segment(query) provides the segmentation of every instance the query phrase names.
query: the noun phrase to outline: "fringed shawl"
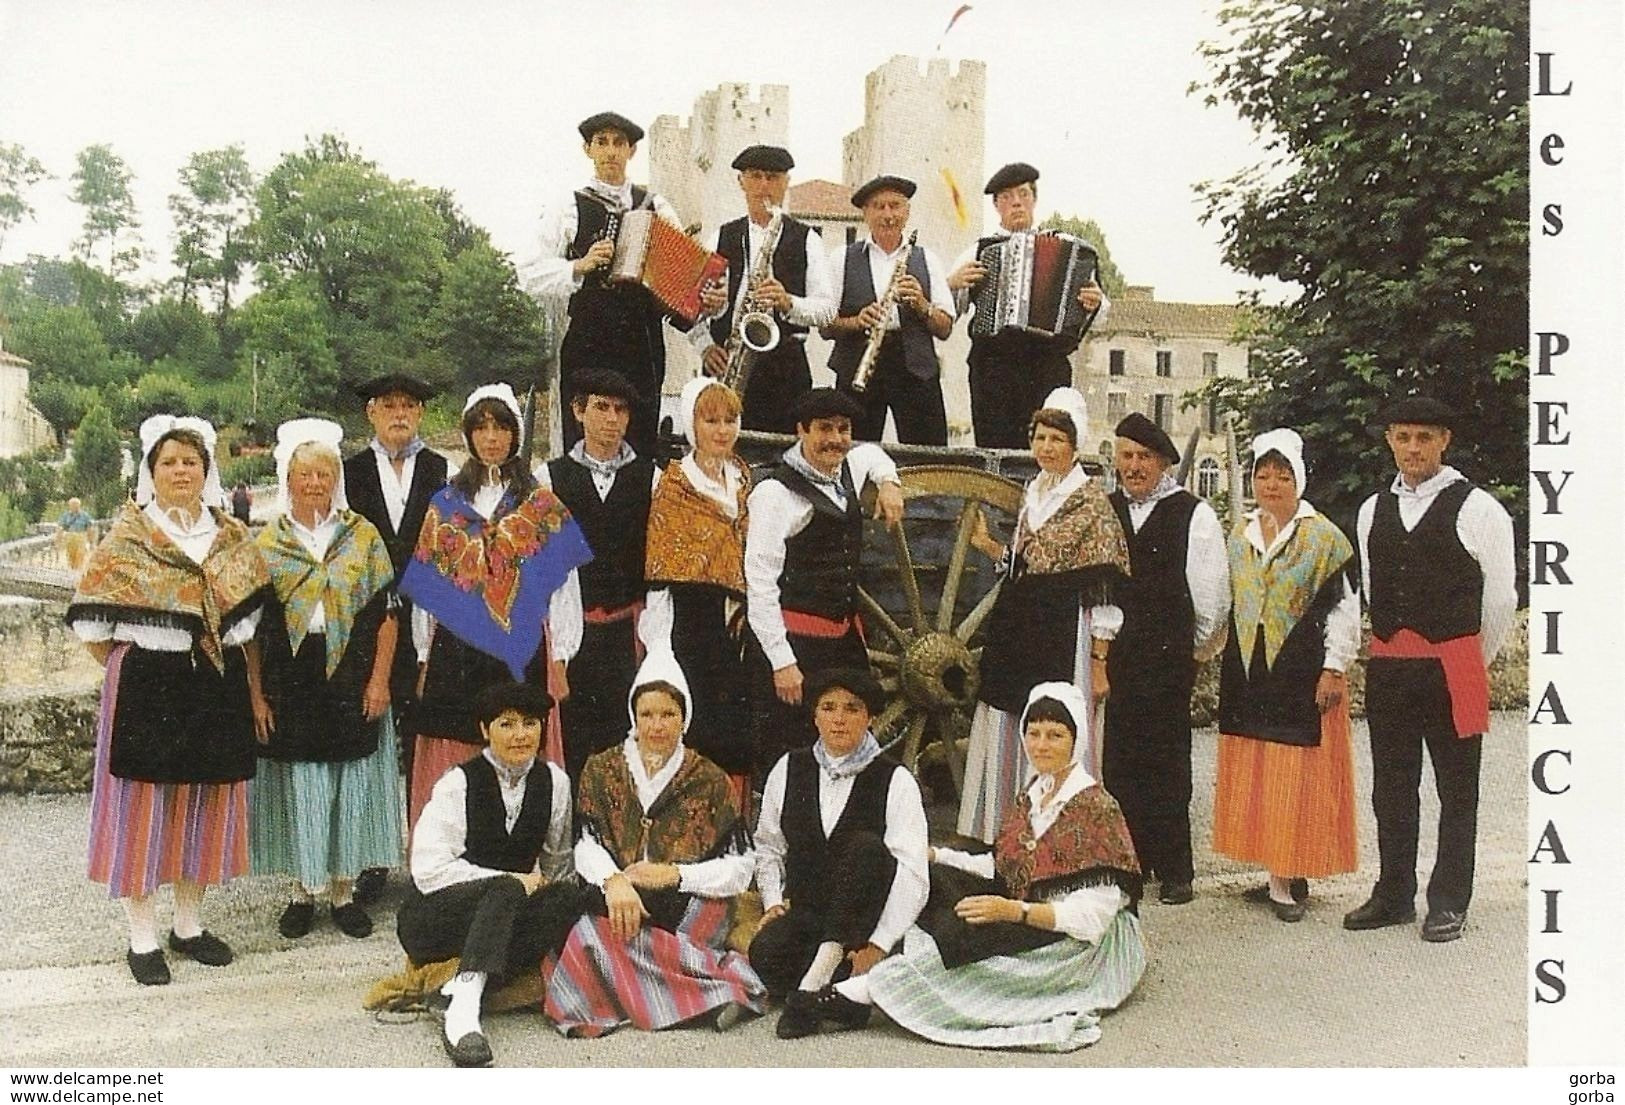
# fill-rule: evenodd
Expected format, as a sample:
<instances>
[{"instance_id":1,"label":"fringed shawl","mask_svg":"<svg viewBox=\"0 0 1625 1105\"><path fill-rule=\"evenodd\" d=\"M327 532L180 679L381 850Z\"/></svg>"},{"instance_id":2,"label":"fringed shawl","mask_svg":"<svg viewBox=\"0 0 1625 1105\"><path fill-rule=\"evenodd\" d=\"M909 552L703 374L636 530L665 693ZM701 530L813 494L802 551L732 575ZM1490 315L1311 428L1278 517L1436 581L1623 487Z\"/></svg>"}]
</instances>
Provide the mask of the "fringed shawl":
<instances>
[{"instance_id":1,"label":"fringed shawl","mask_svg":"<svg viewBox=\"0 0 1625 1105\"><path fill-rule=\"evenodd\" d=\"M224 671L223 631L259 606L269 594L270 578L260 550L250 538L246 526L217 508L209 507L219 530L201 565L190 558L134 503L125 503L108 534L91 555L66 614L67 621L102 618L128 623L181 628L193 633L202 652L218 671Z\"/></svg>"},{"instance_id":2,"label":"fringed shawl","mask_svg":"<svg viewBox=\"0 0 1625 1105\"><path fill-rule=\"evenodd\" d=\"M1127 541L1118 517L1097 482L1091 479L1071 494L1049 519L1035 530L1026 531L1015 559L1015 572L1048 575L1082 572L1084 605L1098 605L1112 602L1113 582L1130 574L1130 561Z\"/></svg>"},{"instance_id":3,"label":"fringed shawl","mask_svg":"<svg viewBox=\"0 0 1625 1105\"><path fill-rule=\"evenodd\" d=\"M999 878L1014 898L1030 900L1083 887L1116 884L1134 903L1142 893L1143 879L1130 834L1117 802L1100 785L1089 786L1069 799L1051 827L1035 840L1031 826L1031 802L1024 791L1007 814L995 846L995 868Z\"/></svg>"},{"instance_id":4,"label":"fringed shawl","mask_svg":"<svg viewBox=\"0 0 1625 1105\"><path fill-rule=\"evenodd\" d=\"M683 763L646 812L642 807L620 744L591 757L583 770L578 789L577 815L582 829L591 833L622 868L645 858L655 863L693 863L749 848L746 830L726 775L709 760L685 746Z\"/></svg>"},{"instance_id":5,"label":"fringed shawl","mask_svg":"<svg viewBox=\"0 0 1625 1105\"><path fill-rule=\"evenodd\" d=\"M679 461L666 467L650 503L646 549L645 578L656 583L694 582L720 585L742 596L745 592L744 545L748 522L746 502L751 486L749 468L732 456L725 462L735 466L739 475L736 517L729 518L719 503L693 486Z\"/></svg>"},{"instance_id":6,"label":"fringed shawl","mask_svg":"<svg viewBox=\"0 0 1625 1105\"><path fill-rule=\"evenodd\" d=\"M376 595L393 584L394 574L388 551L376 527L352 510L339 511L336 529L319 564L296 534L291 520L284 514L263 530L256 539L270 571L271 580L283 609L291 653L297 654L309 628L317 603L324 609L326 646L326 675L331 677L342 659L358 615Z\"/></svg>"},{"instance_id":7,"label":"fringed shawl","mask_svg":"<svg viewBox=\"0 0 1625 1105\"><path fill-rule=\"evenodd\" d=\"M1351 542L1336 525L1318 513L1299 517L1284 547L1266 559L1246 537L1246 521L1229 535L1228 546L1233 597L1233 624L1243 665L1250 666L1259 625L1263 625L1265 662L1272 667L1284 643L1298 624L1305 621L1318 630L1343 595L1343 576L1354 560Z\"/></svg>"},{"instance_id":8,"label":"fringed shawl","mask_svg":"<svg viewBox=\"0 0 1625 1105\"><path fill-rule=\"evenodd\" d=\"M504 662L515 680L522 681L524 670L540 646L550 598L572 570L593 559L581 529L560 500L546 489L537 487L523 503L507 491L487 522L454 485L447 485L430 500L414 554L402 574L399 590L465 643Z\"/></svg>"}]
</instances>

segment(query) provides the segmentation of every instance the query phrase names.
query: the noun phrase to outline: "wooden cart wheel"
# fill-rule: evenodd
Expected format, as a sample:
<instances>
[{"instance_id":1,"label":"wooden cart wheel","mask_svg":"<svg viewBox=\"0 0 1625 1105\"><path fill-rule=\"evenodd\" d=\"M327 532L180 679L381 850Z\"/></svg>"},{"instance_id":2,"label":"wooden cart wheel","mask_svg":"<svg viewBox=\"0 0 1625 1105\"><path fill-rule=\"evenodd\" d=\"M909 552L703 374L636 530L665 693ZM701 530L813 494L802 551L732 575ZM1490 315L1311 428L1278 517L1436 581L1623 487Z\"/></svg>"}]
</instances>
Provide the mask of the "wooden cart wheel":
<instances>
[{"instance_id":1,"label":"wooden cart wheel","mask_svg":"<svg viewBox=\"0 0 1625 1105\"><path fill-rule=\"evenodd\" d=\"M873 586L859 588L859 599L867 629L869 657L890 700L872 726L879 741L917 775L923 752L943 755L957 793L963 789L964 757L960 742L968 736L979 689L979 630L1000 591L998 582L978 597L965 588L966 577L987 561L970 548L977 513L987 507L1013 521L1023 495L1020 485L991 473L943 464L900 469L905 508L903 525L889 528L876 521L867 538L889 543L891 564L878 574L866 560L865 574ZM916 552L913 543L934 546L925 556ZM945 560L930 554L946 546ZM889 600L883 603L874 596L877 589Z\"/></svg>"}]
</instances>

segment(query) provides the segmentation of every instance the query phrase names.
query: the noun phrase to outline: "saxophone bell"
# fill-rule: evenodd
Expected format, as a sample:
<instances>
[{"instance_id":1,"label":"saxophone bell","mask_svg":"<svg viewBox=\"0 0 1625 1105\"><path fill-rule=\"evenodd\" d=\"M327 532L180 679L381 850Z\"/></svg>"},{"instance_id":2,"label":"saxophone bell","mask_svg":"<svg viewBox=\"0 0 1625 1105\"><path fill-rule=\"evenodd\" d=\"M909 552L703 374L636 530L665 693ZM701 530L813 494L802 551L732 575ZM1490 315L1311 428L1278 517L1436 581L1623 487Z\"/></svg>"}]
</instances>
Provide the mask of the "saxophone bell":
<instances>
[{"instance_id":1,"label":"saxophone bell","mask_svg":"<svg viewBox=\"0 0 1625 1105\"><path fill-rule=\"evenodd\" d=\"M780 329L771 312L754 310L745 314L740 321L740 337L743 345L753 353L759 354L771 351L778 346L780 339Z\"/></svg>"}]
</instances>

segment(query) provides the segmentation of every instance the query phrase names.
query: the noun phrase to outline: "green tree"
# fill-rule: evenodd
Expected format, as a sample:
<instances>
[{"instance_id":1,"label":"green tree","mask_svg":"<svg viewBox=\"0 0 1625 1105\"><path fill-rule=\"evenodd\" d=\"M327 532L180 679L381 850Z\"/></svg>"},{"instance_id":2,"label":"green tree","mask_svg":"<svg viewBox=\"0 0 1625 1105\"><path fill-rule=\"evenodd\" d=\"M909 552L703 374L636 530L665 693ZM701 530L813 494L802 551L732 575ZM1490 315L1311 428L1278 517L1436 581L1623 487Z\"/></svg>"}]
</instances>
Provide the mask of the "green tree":
<instances>
[{"instance_id":1,"label":"green tree","mask_svg":"<svg viewBox=\"0 0 1625 1105\"><path fill-rule=\"evenodd\" d=\"M1511 506L1520 519L1526 503L1527 179L1528 6L1473 0L1428 5L1388 0L1357 0L1309 8L1282 0L1241 0L1219 10L1227 39L1202 47L1212 75L1203 93L1209 106L1226 101L1258 130L1269 162L1197 188L1222 231L1226 261L1242 271L1295 285L1297 296L1279 309L1258 311L1254 374L1248 382L1221 386L1256 428L1288 424L1303 433L1311 458L1320 460L1315 504L1346 522L1361 498L1391 475L1390 457L1366 434L1369 421L1389 396L1423 390L1447 399L1465 417L1448 459Z\"/></svg>"},{"instance_id":2,"label":"green tree","mask_svg":"<svg viewBox=\"0 0 1625 1105\"><path fill-rule=\"evenodd\" d=\"M154 371L143 374L135 383L133 397L126 417L129 423L138 426L140 422L153 415L163 413L190 413L196 409L198 395L196 386L170 362L160 361L154 367Z\"/></svg>"},{"instance_id":3,"label":"green tree","mask_svg":"<svg viewBox=\"0 0 1625 1105\"><path fill-rule=\"evenodd\" d=\"M73 441L73 457L66 482L71 490L92 504L91 513L97 517L108 517L124 498L125 488L121 474L123 455L119 435L106 408L97 401L85 414Z\"/></svg>"},{"instance_id":4,"label":"green tree","mask_svg":"<svg viewBox=\"0 0 1625 1105\"><path fill-rule=\"evenodd\" d=\"M166 358L179 362L185 375L218 378L228 374L231 366L221 357L221 345L218 329L195 304L177 299L163 299L145 306L129 323L125 341L125 346L147 364Z\"/></svg>"},{"instance_id":5,"label":"green tree","mask_svg":"<svg viewBox=\"0 0 1625 1105\"><path fill-rule=\"evenodd\" d=\"M77 156L77 168L71 178L75 185L70 198L86 210L82 236L75 244L78 257L88 263L99 249L105 249L107 261L105 273L116 278L134 271L141 259L141 249L137 232L140 225L131 190L133 174L121 158L105 143L85 147Z\"/></svg>"},{"instance_id":6,"label":"green tree","mask_svg":"<svg viewBox=\"0 0 1625 1105\"><path fill-rule=\"evenodd\" d=\"M175 221L174 263L179 272L177 281L181 303L190 303L199 289L213 290L222 315L230 309L233 293L249 253L245 233L253 212L255 180L241 144L194 153L178 174L182 189L170 195L168 202Z\"/></svg>"},{"instance_id":7,"label":"green tree","mask_svg":"<svg viewBox=\"0 0 1625 1105\"><path fill-rule=\"evenodd\" d=\"M449 263L430 322L430 333L443 354L455 365L459 384L472 386L493 380L526 381L534 378L541 351L542 338L539 311L534 301L520 289L512 261L485 241L467 248Z\"/></svg>"},{"instance_id":8,"label":"green tree","mask_svg":"<svg viewBox=\"0 0 1625 1105\"><path fill-rule=\"evenodd\" d=\"M45 166L27 153L21 145L10 143L0 143L0 251L3 251L5 239L10 230L34 215L34 208L27 201L27 193L35 185L49 177Z\"/></svg>"},{"instance_id":9,"label":"green tree","mask_svg":"<svg viewBox=\"0 0 1625 1105\"><path fill-rule=\"evenodd\" d=\"M80 423L97 396L96 388L70 382L56 377L31 376L27 398L53 428L59 448L65 443L67 432Z\"/></svg>"},{"instance_id":10,"label":"green tree","mask_svg":"<svg viewBox=\"0 0 1625 1105\"><path fill-rule=\"evenodd\" d=\"M1103 231L1094 220L1073 216L1065 216L1055 213L1043 220L1039 228L1058 230L1082 239L1087 242L1096 250L1098 257L1098 282L1109 297L1117 297L1121 295L1125 286L1124 278L1112 259Z\"/></svg>"},{"instance_id":11,"label":"green tree","mask_svg":"<svg viewBox=\"0 0 1625 1105\"><path fill-rule=\"evenodd\" d=\"M17 457L0 459L0 491L23 518L25 525L40 520L47 503L58 496L60 482L57 470L50 462L53 458L52 450L41 451Z\"/></svg>"},{"instance_id":12,"label":"green tree","mask_svg":"<svg viewBox=\"0 0 1625 1105\"><path fill-rule=\"evenodd\" d=\"M239 345L237 373L234 378L248 385L250 406L238 414L238 420L254 418L261 422L306 411L332 410L337 406L340 371L334 349L332 313L308 279L292 279L250 297L234 315L233 325Z\"/></svg>"},{"instance_id":13,"label":"green tree","mask_svg":"<svg viewBox=\"0 0 1625 1105\"><path fill-rule=\"evenodd\" d=\"M75 384L96 385L109 378L111 350L92 316L84 308L45 305L23 312L13 320L11 344L17 354L33 362L33 376L62 379Z\"/></svg>"}]
</instances>

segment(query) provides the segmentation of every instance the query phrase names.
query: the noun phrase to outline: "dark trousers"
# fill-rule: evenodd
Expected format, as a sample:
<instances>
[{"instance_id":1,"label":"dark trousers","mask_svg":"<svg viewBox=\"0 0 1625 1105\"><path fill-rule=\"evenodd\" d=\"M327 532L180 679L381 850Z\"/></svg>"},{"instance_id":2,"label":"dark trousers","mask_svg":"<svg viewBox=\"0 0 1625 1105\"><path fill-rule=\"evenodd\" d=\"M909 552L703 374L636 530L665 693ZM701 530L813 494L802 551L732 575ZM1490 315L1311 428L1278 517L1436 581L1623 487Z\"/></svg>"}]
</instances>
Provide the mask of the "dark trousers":
<instances>
[{"instance_id":1,"label":"dark trousers","mask_svg":"<svg viewBox=\"0 0 1625 1105\"><path fill-rule=\"evenodd\" d=\"M1120 805L1145 877L1160 879L1163 884L1190 882L1194 875L1189 810L1192 795L1191 734L1188 685L1182 697L1164 688L1143 695L1115 680L1105 712L1105 744L1102 761L1104 785Z\"/></svg>"},{"instance_id":2,"label":"dark trousers","mask_svg":"<svg viewBox=\"0 0 1625 1105\"><path fill-rule=\"evenodd\" d=\"M1377 820L1381 869L1374 895L1397 909L1413 904L1417 886L1417 855L1420 826L1419 795L1424 745L1432 762L1440 805L1436 858L1427 889L1428 910L1466 911L1472 897L1482 736L1459 738L1455 733L1442 665L1437 660L1376 658L1369 661L1366 698L1373 766L1372 806Z\"/></svg>"},{"instance_id":3,"label":"dark trousers","mask_svg":"<svg viewBox=\"0 0 1625 1105\"><path fill-rule=\"evenodd\" d=\"M742 429L787 434L795 433L794 406L813 386L804 342L790 336L781 336L780 345L772 351L758 356L752 366L743 398Z\"/></svg>"},{"instance_id":4,"label":"dark trousers","mask_svg":"<svg viewBox=\"0 0 1625 1105\"><path fill-rule=\"evenodd\" d=\"M973 340L969 364L969 384L975 440L977 447L1023 449L1029 446L1029 428L1031 417L1053 389L1070 385L1072 372L1066 353L1058 350L1053 340L1013 332L992 338ZM1081 439L1078 443L1081 452L1087 445ZM1088 427L1077 427L1081 435Z\"/></svg>"},{"instance_id":5,"label":"dark trousers","mask_svg":"<svg viewBox=\"0 0 1625 1105\"><path fill-rule=\"evenodd\" d=\"M791 901L788 912L760 929L749 947L748 958L772 996L780 999L797 988L823 942L834 941L850 952L867 944L881 916L896 874L896 861L884 844L882 837L872 832L838 833L829 843L826 870L828 874L823 901Z\"/></svg>"},{"instance_id":6,"label":"dark trousers","mask_svg":"<svg viewBox=\"0 0 1625 1105\"><path fill-rule=\"evenodd\" d=\"M898 331L886 336L864 392L853 391L850 374L838 375L837 387L857 400L864 412L853 422L853 439L876 442L882 438L887 410L891 410L899 443L946 446L947 442L946 414L939 377L923 378L909 372L904 362L903 344Z\"/></svg>"},{"instance_id":7,"label":"dark trousers","mask_svg":"<svg viewBox=\"0 0 1625 1105\"><path fill-rule=\"evenodd\" d=\"M415 966L460 957L461 971L482 972L496 985L538 969L545 954L558 953L582 909L580 890L571 883L548 884L529 896L517 878L501 876L456 885L425 896L414 887L409 890L397 916L397 932L402 948Z\"/></svg>"},{"instance_id":8,"label":"dark trousers","mask_svg":"<svg viewBox=\"0 0 1625 1105\"><path fill-rule=\"evenodd\" d=\"M758 788L765 783L766 776L778 759L793 748L809 746L817 736L811 715L810 704L788 705L780 700L774 690L772 665L752 633L747 645L754 744L755 779ZM789 634L788 640L805 682L816 672L836 667L868 669L867 647L855 627L839 638L824 638Z\"/></svg>"},{"instance_id":9,"label":"dark trousers","mask_svg":"<svg viewBox=\"0 0 1625 1105\"><path fill-rule=\"evenodd\" d=\"M570 695L560 706L560 718L565 755L565 768L573 784L590 756L623 741L628 729L627 698L637 671L633 619L628 617L616 622L585 624L581 647L566 669Z\"/></svg>"}]
</instances>

